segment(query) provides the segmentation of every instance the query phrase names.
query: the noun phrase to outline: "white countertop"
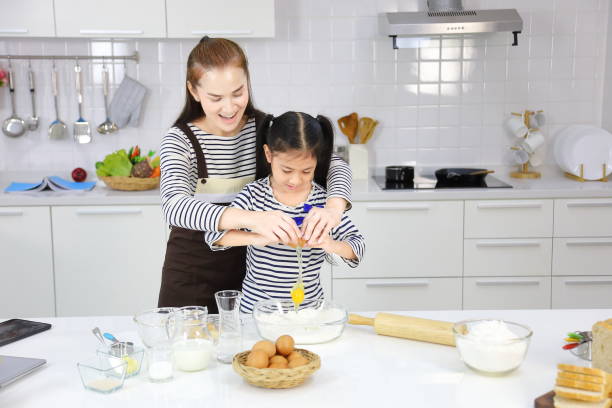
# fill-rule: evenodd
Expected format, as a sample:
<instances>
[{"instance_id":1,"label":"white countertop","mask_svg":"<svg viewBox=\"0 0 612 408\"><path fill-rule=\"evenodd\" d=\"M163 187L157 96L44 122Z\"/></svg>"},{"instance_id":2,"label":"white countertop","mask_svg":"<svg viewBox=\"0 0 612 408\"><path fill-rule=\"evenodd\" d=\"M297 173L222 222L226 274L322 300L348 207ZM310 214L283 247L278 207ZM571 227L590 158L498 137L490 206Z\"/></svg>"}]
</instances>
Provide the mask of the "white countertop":
<instances>
[{"instance_id":1,"label":"white countertop","mask_svg":"<svg viewBox=\"0 0 612 408\"><path fill-rule=\"evenodd\" d=\"M383 191L371 177L366 180L353 180L352 197L354 202L365 201L399 201L444 200L497 199L535 199L558 198L583 198L612 197L612 182L578 182L565 177L559 168L555 166L537 168L542 174L541 179L514 179L508 175L517 167L491 167L495 172L495 177L513 186L513 188L471 189L434 189ZM41 175L56 175L69 179L69 175L53 173L0 172L0 206L93 205L135 205L160 204L159 189L137 192L127 192L112 190L106 187L101 180L91 192L60 193L47 191L36 193L4 193L3 191L12 181L25 182L36 182L42 179Z\"/></svg>"},{"instance_id":2,"label":"white countertop","mask_svg":"<svg viewBox=\"0 0 612 408\"><path fill-rule=\"evenodd\" d=\"M305 346L321 356L321 368L299 387L283 390L261 389L248 384L228 365L213 362L206 370L195 373L176 373L173 381L162 384L149 383L144 374L127 380L124 388L113 394L102 395L83 389L76 366L77 362L94 356L99 343L90 332L95 326L112 333L121 340L138 340L131 317L99 317L31 319L51 323L52 329L0 348L0 354L48 359L45 367L0 390L0 407L82 406L93 407L284 407L374 407L383 403L395 406L476 408L481 407L513 408L533 406L533 399L553 389L557 363L584 365L588 363L561 349L566 332L577 330L588 330L595 321L611 317L612 310L594 310L441 311L404 313L414 316L450 321L457 321L469 318L493 318L510 320L528 325L534 332L526 359L517 370L507 376L493 377L480 375L467 368L460 360L456 348L376 335L372 327L348 326L340 338L326 344ZM249 348L258 338L250 323L245 331L244 349Z\"/></svg>"}]
</instances>

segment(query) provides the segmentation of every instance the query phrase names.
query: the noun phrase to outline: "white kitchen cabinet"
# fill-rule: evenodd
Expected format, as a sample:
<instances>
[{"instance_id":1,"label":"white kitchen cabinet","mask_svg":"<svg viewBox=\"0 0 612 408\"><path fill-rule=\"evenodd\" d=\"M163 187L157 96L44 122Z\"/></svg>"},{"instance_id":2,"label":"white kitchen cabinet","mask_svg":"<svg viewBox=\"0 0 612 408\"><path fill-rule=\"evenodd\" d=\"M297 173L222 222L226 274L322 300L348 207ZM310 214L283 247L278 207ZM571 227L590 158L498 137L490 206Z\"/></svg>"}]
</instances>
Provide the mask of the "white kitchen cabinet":
<instances>
[{"instance_id":1,"label":"white kitchen cabinet","mask_svg":"<svg viewBox=\"0 0 612 408\"><path fill-rule=\"evenodd\" d=\"M147 38L162 38L166 36L165 0L132 0L128 1L116 0L97 1L93 0L54 0L57 37L77 37L126 38L130 37Z\"/></svg>"},{"instance_id":2,"label":"white kitchen cabinet","mask_svg":"<svg viewBox=\"0 0 612 408\"><path fill-rule=\"evenodd\" d=\"M482 277L472 278L466 277L463 281L463 309L531 309L550 308L551 290L551 277L504 277L486 278Z\"/></svg>"},{"instance_id":3,"label":"white kitchen cabinet","mask_svg":"<svg viewBox=\"0 0 612 408\"><path fill-rule=\"evenodd\" d=\"M213 37L274 37L275 25L274 0L227 0L223 1L211 0L166 0L167 21L169 38L199 38L205 35Z\"/></svg>"},{"instance_id":4,"label":"white kitchen cabinet","mask_svg":"<svg viewBox=\"0 0 612 408\"><path fill-rule=\"evenodd\" d=\"M489 200L485 201L465 201L465 238L524 238L551 237L553 224L553 200Z\"/></svg>"},{"instance_id":5,"label":"white kitchen cabinet","mask_svg":"<svg viewBox=\"0 0 612 408\"><path fill-rule=\"evenodd\" d=\"M55 308L50 211L49 207L0 207L0 259L2 259L2 268L0 272L0 317L4 318L17 317L34 317L55 316Z\"/></svg>"},{"instance_id":6,"label":"white kitchen cabinet","mask_svg":"<svg viewBox=\"0 0 612 408\"><path fill-rule=\"evenodd\" d=\"M568 309L587 308L612 308L612 276L568 276L564 277L552 277L552 308Z\"/></svg>"},{"instance_id":7,"label":"white kitchen cabinet","mask_svg":"<svg viewBox=\"0 0 612 408\"><path fill-rule=\"evenodd\" d=\"M51 37L55 36L55 26L54 17L53 0L22 0L20 1L4 2L4 6L0 15L0 37L12 37L16 36L25 37Z\"/></svg>"},{"instance_id":8,"label":"white kitchen cabinet","mask_svg":"<svg viewBox=\"0 0 612 408\"><path fill-rule=\"evenodd\" d=\"M552 243L550 238L519 238L514 239L465 239L464 244L464 276L547 276L551 274Z\"/></svg>"},{"instance_id":9,"label":"white kitchen cabinet","mask_svg":"<svg viewBox=\"0 0 612 408\"><path fill-rule=\"evenodd\" d=\"M612 237L612 199L560 199L555 201L555 212L554 235L556 237Z\"/></svg>"},{"instance_id":10,"label":"white kitchen cabinet","mask_svg":"<svg viewBox=\"0 0 612 408\"><path fill-rule=\"evenodd\" d=\"M357 268L351 268L342 263L332 268L334 279L343 278L390 278L413 277L458 277L462 275L463 217L463 203L458 201L437 201L433 202L355 202L349 215L365 238L366 244L364 259Z\"/></svg>"},{"instance_id":11,"label":"white kitchen cabinet","mask_svg":"<svg viewBox=\"0 0 612 408\"><path fill-rule=\"evenodd\" d=\"M352 311L391 310L442 310L461 309L461 292L462 282L461 278L404 278L400 279L333 279L333 300Z\"/></svg>"},{"instance_id":12,"label":"white kitchen cabinet","mask_svg":"<svg viewBox=\"0 0 612 408\"><path fill-rule=\"evenodd\" d=\"M603 238L595 237L593 238L554 238L554 242L553 275L559 276L572 275L612 275L612 238Z\"/></svg>"},{"instance_id":13,"label":"white kitchen cabinet","mask_svg":"<svg viewBox=\"0 0 612 408\"><path fill-rule=\"evenodd\" d=\"M165 250L164 224L159 205L138 205L134 206L76 206L56 207L52 208L54 258L58 316L115 315L132 315L142 310L156 307L161 279L161 272Z\"/></svg>"}]
</instances>

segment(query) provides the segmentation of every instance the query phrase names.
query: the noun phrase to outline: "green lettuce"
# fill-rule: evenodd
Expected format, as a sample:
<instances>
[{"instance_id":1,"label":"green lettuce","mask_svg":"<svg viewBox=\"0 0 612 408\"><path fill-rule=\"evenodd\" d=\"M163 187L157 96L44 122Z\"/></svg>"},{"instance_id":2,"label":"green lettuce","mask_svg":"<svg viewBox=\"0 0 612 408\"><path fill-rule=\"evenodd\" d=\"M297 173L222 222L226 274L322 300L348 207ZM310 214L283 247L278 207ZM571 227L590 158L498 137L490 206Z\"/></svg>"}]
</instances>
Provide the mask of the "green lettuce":
<instances>
[{"instance_id":1,"label":"green lettuce","mask_svg":"<svg viewBox=\"0 0 612 408\"><path fill-rule=\"evenodd\" d=\"M124 176L129 177L133 166L126 151L122 149L106 156L103 161L96 162L96 173L98 177L111 176Z\"/></svg>"}]
</instances>

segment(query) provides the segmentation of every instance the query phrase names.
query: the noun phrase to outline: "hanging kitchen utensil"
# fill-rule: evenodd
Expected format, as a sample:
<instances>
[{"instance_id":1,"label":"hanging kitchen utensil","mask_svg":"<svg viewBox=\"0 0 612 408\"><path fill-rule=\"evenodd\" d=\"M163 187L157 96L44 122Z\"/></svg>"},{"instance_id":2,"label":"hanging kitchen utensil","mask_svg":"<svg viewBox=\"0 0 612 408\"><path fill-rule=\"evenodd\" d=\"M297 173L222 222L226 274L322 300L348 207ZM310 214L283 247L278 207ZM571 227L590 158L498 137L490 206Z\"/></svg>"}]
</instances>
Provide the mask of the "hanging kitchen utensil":
<instances>
[{"instance_id":1,"label":"hanging kitchen utensil","mask_svg":"<svg viewBox=\"0 0 612 408\"><path fill-rule=\"evenodd\" d=\"M49 138L54 140L63 139L68 136L68 130L66 124L59 119L58 98L58 75L54 61L53 65L52 76L52 90L54 97L54 102L56 118L50 125L48 130Z\"/></svg>"},{"instance_id":2,"label":"hanging kitchen utensil","mask_svg":"<svg viewBox=\"0 0 612 408\"><path fill-rule=\"evenodd\" d=\"M82 144L91 142L91 132L89 124L82 116L82 104L83 100L82 89L82 76L81 71L82 71L77 58L75 67L76 79L76 87L78 107L78 112L79 116L77 120L73 123L73 134L74 140L78 143Z\"/></svg>"},{"instance_id":3,"label":"hanging kitchen utensil","mask_svg":"<svg viewBox=\"0 0 612 408\"><path fill-rule=\"evenodd\" d=\"M437 187L486 187L486 183L485 181L486 175L492 173L493 171L485 169L465 168L445 168L436 170L435 175L437 179Z\"/></svg>"},{"instance_id":4,"label":"hanging kitchen utensil","mask_svg":"<svg viewBox=\"0 0 612 408\"><path fill-rule=\"evenodd\" d=\"M116 132L118 128L116 124L110 120L108 110L108 98L109 86L108 69L105 63L103 62L102 76L103 82L103 90L104 100L105 114L106 118L104 122L100 124L97 128L98 133L103 134L108 134Z\"/></svg>"},{"instance_id":5,"label":"hanging kitchen utensil","mask_svg":"<svg viewBox=\"0 0 612 408\"><path fill-rule=\"evenodd\" d=\"M8 76L10 95L12 110L12 115L4 121L2 130L5 135L11 137L18 137L24 134L26 130L26 125L23 119L17 116L16 111L15 113L14 80L13 73L9 58L9 69Z\"/></svg>"},{"instance_id":6,"label":"hanging kitchen utensil","mask_svg":"<svg viewBox=\"0 0 612 408\"><path fill-rule=\"evenodd\" d=\"M32 111L32 115L28 118L26 122L28 130L33 131L38 128L39 118L36 113L35 96L35 90L34 73L31 67L31 62L32 61L28 60L28 70L29 86L31 97Z\"/></svg>"},{"instance_id":7,"label":"hanging kitchen utensil","mask_svg":"<svg viewBox=\"0 0 612 408\"><path fill-rule=\"evenodd\" d=\"M358 124L359 143L364 144L368 142L371 138L373 134L375 128L379 122L371 118L367 117L363 117L359 119Z\"/></svg>"},{"instance_id":8,"label":"hanging kitchen utensil","mask_svg":"<svg viewBox=\"0 0 612 408\"><path fill-rule=\"evenodd\" d=\"M348 137L349 143L354 144L357 135L358 123L358 114L354 112L338 119L338 124L342 132Z\"/></svg>"}]
</instances>

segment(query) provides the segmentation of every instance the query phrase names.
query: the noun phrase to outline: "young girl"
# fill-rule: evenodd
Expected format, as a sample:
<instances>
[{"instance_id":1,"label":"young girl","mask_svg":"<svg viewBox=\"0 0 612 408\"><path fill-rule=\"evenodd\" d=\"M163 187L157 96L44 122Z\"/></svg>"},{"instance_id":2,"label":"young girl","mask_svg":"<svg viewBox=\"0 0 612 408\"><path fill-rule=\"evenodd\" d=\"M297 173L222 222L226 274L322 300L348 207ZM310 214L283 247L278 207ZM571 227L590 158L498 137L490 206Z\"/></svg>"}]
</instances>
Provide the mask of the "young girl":
<instances>
[{"instance_id":1,"label":"young girl","mask_svg":"<svg viewBox=\"0 0 612 408\"><path fill-rule=\"evenodd\" d=\"M333 129L329 120L323 116L314 117L300 112L287 112L275 119L269 114L262 124L263 134L261 148L266 159L258 164L257 174L258 180L246 185L230 206L252 211L279 211L301 221L312 206L324 206L327 194L325 188L333 147ZM241 312L251 312L255 303L263 299L291 299L290 292L298 277L298 262L296 249L247 230L205 232L205 240L214 251L248 244L246 274L242 287L243 297ZM339 226L335 228L318 244L309 247L301 239L304 291L305 299L317 299L324 295L320 284L319 271L327 254L337 254L351 267L356 267L363 256L365 247L364 238L347 216L343 215Z\"/></svg>"}]
</instances>

